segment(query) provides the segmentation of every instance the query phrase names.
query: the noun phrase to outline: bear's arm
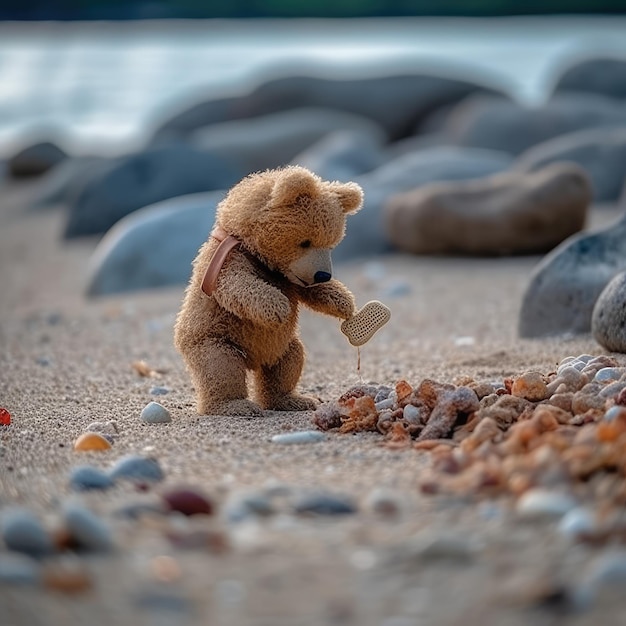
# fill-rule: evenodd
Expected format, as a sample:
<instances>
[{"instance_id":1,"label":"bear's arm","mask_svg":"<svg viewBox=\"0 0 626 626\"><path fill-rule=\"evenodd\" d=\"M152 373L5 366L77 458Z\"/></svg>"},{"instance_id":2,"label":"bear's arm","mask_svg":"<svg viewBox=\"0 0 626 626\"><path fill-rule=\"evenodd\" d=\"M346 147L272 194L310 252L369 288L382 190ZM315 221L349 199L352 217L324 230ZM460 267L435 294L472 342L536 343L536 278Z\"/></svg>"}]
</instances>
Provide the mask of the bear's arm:
<instances>
[{"instance_id":1,"label":"bear's arm","mask_svg":"<svg viewBox=\"0 0 626 626\"><path fill-rule=\"evenodd\" d=\"M336 317L342 319L347 319L353 316L355 307L353 294L342 283L333 279L330 281L309 287L302 287L298 289L298 296L300 301L306 306L318 312Z\"/></svg>"},{"instance_id":2,"label":"bear's arm","mask_svg":"<svg viewBox=\"0 0 626 626\"><path fill-rule=\"evenodd\" d=\"M291 305L287 297L279 290L257 276L251 263L242 255L235 252L230 255L220 271L213 296L219 305L239 318L246 319L264 325L272 325L279 324L287 320L291 313Z\"/></svg>"}]
</instances>

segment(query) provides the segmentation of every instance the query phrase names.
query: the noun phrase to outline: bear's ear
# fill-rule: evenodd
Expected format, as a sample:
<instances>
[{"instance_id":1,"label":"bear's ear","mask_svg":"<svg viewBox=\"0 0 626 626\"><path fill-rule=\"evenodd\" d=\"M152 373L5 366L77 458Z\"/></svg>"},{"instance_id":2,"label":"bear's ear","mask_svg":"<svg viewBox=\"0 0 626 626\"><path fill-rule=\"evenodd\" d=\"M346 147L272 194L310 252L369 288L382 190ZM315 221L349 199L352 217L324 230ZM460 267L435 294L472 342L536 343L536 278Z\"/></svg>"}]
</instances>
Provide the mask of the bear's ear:
<instances>
[{"instance_id":1,"label":"bear's ear","mask_svg":"<svg viewBox=\"0 0 626 626\"><path fill-rule=\"evenodd\" d=\"M358 184L353 182L343 183L333 182L331 184L331 188L338 196L342 207L345 213L352 214L360 210L362 207L364 197L362 189Z\"/></svg>"},{"instance_id":2,"label":"bear's ear","mask_svg":"<svg viewBox=\"0 0 626 626\"><path fill-rule=\"evenodd\" d=\"M297 166L292 166L279 171L271 194L272 204L280 206L290 204L296 201L299 197L306 196L312 197L316 195L318 190L318 178L311 172L305 168Z\"/></svg>"}]
</instances>

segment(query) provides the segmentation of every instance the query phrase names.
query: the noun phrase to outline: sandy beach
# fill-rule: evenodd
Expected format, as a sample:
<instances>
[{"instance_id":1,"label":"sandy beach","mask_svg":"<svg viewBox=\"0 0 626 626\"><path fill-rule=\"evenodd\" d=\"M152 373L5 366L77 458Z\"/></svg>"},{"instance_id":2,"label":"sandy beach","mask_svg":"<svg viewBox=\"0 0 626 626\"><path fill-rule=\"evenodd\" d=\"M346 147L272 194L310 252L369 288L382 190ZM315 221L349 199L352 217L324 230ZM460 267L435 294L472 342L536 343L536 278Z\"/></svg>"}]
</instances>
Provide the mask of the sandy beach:
<instances>
[{"instance_id":1,"label":"sandy beach","mask_svg":"<svg viewBox=\"0 0 626 626\"><path fill-rule=\"evenodd\" d=\"M428 453L411 450L393 451L381 447L382 437L374 433L351 435L328 434L324 441L305 445L281 445L271 442L273 434L312 428L310 413L270 413L262 420L195 415L190 381L172 343L172 328L184 287L94 300L85 300L86 268L95 240L61 245L62 209L30 214L6 201L0 214L0 405L11 412L12 425L0 429L0 509L17 504L36 512L54 530L62 503L77 498L111 525L116 547L111 554L58 557L58 566L77 567L90 578L91 588L74 595L39 587L6 586L0 590L0 623L5 626L57 624L229 624L245 626L372 625L386 626L480 624L613 624L626 623L626 606L617 593L563 618L557 590L584 578L590 566L615 547L572 546L551 521L531 522L518 520L509 500L425 495L418 488L419 477L429 463ZM359 305L377 297L392 309L392 320L361 352L362 380L391 384L402 378L414 384L427 377L446 383L467 375L478 380L498 380L530 370L549 372L567 355L604 353L590 336L534 341L516 338L517 316L522 293L537 257L491 259L419 258L397 255L338 267L337 274L355 293ZM300 322L308 354L301 390L328 402L359 381L355 351L340 333L338 321L305 312ZM129 452L157 458L166 480L143 492L126 483L105 492L73 493L67 484L70 468L86 462L105 469ZM114 514L128 504L154 502L164 490L181 484L197 488L215 501L217 514L199 519L154 515L132 519ZM344 495L358 507L356 514L317 518L292 515L288 503L313 489ZM276 513L235 523L228 519L229 506L244 494L263 493L275 498ZM94 422L115 421L118 430L110 451L77 453L72 444ZM180 547L166 537L196 529L212 533L213 545ZM150 400L160 401L174 418L167 424L146 424L139 413ZM416 547L436 537L463 544L440 557L431 557ZM375 502L383 494L399 503L396 515L377 514ZM595 209L591 225L609 223L619 210ZM154 377L140 377L131 363L142 360L155 370ZM162 556L171 557L168 576L157 567ZM149 392L157 384L170 392L157 398Z\"/></svg>"}]
</instances>

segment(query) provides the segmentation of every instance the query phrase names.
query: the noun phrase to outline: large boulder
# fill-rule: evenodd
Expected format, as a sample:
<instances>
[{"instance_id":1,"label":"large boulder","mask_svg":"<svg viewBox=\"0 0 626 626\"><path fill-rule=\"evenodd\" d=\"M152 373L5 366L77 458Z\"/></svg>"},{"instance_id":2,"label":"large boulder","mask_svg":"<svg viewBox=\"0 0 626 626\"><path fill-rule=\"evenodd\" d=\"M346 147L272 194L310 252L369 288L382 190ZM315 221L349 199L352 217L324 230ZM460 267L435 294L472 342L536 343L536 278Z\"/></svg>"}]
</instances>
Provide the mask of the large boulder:
<instances>
[{"instance_id":1,"label":"large boulder","mask_svg":"<svg viewBox=\"0 0 626 626\"><path fill-rule=\"evenodd\" d=\"M440 181L462 180L487 176L507 169L512 162L509 155L487 150L442 147L424 150L405 154L388 162L376 169L355 179L363 188L365 196L363 207L358 213L350 218L346 237L332 254L335 260L344 260L383 253L392 250L392 245L384 233L383 207L391 196L431 182Z\"/></svg>"},{"instance_id":2,"label":"large boulder","mask_svg":"<svg viewBox=\"0 0 626 626\"><path fill-rule=\"evenodd\" d=\"M370 118L380 125L392 139L407 136L426 116L440 107L459 101L474 92L496 93L496 90L471 81L421 74L403 74L347 79L322 77L332 75L333 68L322 65L311 68L311 76L286 76L269 79L245 94L226 97L218 95L193 105L173 115L159 126L153 138L156 142L186 135L199 128L220 122L264 115L299 107L318 107L345 111Z\"/></svg>"},{"instance_id":3,"label":"large boulder","mask_svg":"<svg viewBox=\"0 0 626 626\"><path fill-rule=\"evenodd\" d=\"M545 257L533 271L523 297L518 326L520 337L540 337L554 335L588 333L591 329L592 312L599 295L614 276L626 269L626 211L617 222L594 233L583 233L569 238Z\"/></svg>"},{"instance_id":4,"label":"large boulder","mask_svg":"<svg viewBox=\"0 0 626 626\"><path fill-rule=\"evenodd\" d=\"M382 128L368 118L341 111L311 108L299 108L253 118L219 123L195 131L192 135L191 142L199 150L212 152L239 163L249 172L253 172L286 165L299 153L330 133L342 130L356 133L382 141L386 138Z\"/></svg>"},{"instance_id":5,"label":"large boulder","mask_svg":"<svg viewBox=\"0 0 626 626\"><path fill-rule=\"evenodd\" d=\"M383 164L384 158L382 144L380 137L351 130L345 130L329 134L293 158L291 164L303 166L314 172L325 180L334 180L345 182L352 180L357 176L370 172Z\"/></svg>"},{"instance_id":6,"label":"large boulder","mask_svg":"<svg viewBox=\"0 0 626 626\"><path fill-rule=\"evenodd\" d=\"M626 353L626 270L616 275L602 291L594 306L592 316L592 329L593 335L597 342L609 351Z\"/></svg>"},{"instance_id":7,"label":"large boulder","mask_svg":"<svg viewBox=\"0 0 626 626\"><path fill-rule=\"evenodd\" d=\"M554 87L554 93L569 92L586 92L599 94L620 99L626 99L626 59L610 58L590 58L576 63L567 68L556 80Z\"/></svg>"},{"instance_id":8,"label":"large boulder","mask_svg":"<svg viewBox=\"0 0 626 626\"><path fill-rule=\"evenodd\" d=\"M626 108L622 102L591 94L561 94L539 106L531 107L500 98L484 96L472 96L456 106L447 119L441 132L448 140L462 146L479 147L503 151L517 155L535 145L564 134L591 128L612 127L626 125Z\"/></svg>"},{"instance_id":9,"label":"large boulder","mask_svg":"<svg viewBox=\"0 0 626 626\"><path fill-rule=\"evenodd\" d=\"M194 193L228 188L248 173L242 166L214 153L200 151L181 144L172 144L112 161L103 170L98 172L79 192L71 204L64 234L66 238L103 233L124 216L141 208L168 198Z\"/></svg>"},{"instance_id":10,"label":"large boulder","mask_svg":"<svg viewBox=\"0 0 626 626\"><path fill-rule=\"evenodd\" d=\"M566 161L576 163L584 169L590 178L593 191L594 201L602 203L612 203L618 201L626 178L626 126L615 128L596 128L560 136L531 148L521 155L515 165L518 170L528 172L540 169L553 162Z\"/></svg>"},{"instance_id":11,"label":"large boulder","mask_svg":"<svg viewBox=\"0 0 626 626\"><path fill-rule=\"evenodd\" d=\"M510 171L476 180L435 183L392 197L385 207L386 231L392 243L402 251L417 254L455 254L478 255L534 254L549 251L565 239L583 228L591 193L588 180L583 170L572 164L554 164L534 173L523 173Z\"/></svg>"},{"instance_id":12,"label":"large boulder","mask_svg":"<svg viewBox=\"0 0 626 626\"><path fill-rule=\"evenodd\" d=\"M120 220L101 240L90 261L89 271L88 294L94 296L181 284L187 281L191 272L191 263L202 243L206 240L214 222L217 205L224 196L224 192L210 192L175 198L144 208Z\"/></svg>"},{"instance_id":13,"label":"large boulder","mask_svg":"<svg viewBox=\"0 0 626 626\"><path fill-rule=\"evenodd\" d=\"M18 150L11 156L7 159L6 168L7 173L10 177L15 179L39 176L50 170L67 158L66 152L53 142L47 141L43 141L28 145Z\"/></svg>"}]
</instances>

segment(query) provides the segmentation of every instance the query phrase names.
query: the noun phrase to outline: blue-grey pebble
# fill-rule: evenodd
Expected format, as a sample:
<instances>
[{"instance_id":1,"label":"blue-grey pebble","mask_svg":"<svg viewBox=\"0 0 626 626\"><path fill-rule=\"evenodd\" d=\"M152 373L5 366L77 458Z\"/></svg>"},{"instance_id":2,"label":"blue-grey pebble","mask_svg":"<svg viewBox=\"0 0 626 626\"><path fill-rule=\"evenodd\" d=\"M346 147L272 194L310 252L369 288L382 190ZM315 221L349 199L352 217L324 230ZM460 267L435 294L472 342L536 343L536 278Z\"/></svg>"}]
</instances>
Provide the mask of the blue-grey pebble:
<instances>
[{"instance_id":1,"label":"blue-grey pebble","mask_svg":"<svg viewBox=\"0 0 626 626\"><path fill-rule=\"evenodd\" d=\"M305 514L324 515L328 516L339 515L352 514L357 512L357 508L351 500L345 496L326 493L318 493L304 496L295 502L294 507L295 512L299 514Z\"/></svg>"},{"instance_id":2,"label":"blue-grey pebble","mask_svg":"<svg viewBox=\"0 0 626 626\"><path fill-rule=\"evenodd\" d=\"M41 574L40 565L37 561L25 555L14 553L0 554L0 585L6 585L4 584L26 586L35 585L39 583Z\"/></svg>"},{"instance_id":3,"label":"blue-grey pebble","mask_svg":"<svg viewBox=\"0 0 626 626\"><path fill-rule=\"evenodd\" d=\"M235 499L226 506L226 516L229 521L234 522L238 522L255 517L268 517L276 512L269 498L262 494L249 494Z\"/></svg>"},{"instance_id":4,"label":"blue-grey pebble","mask_svg":"<svg viewBox=\"0 0 626 626\"><path fill-rule=\"evenodd\" d=\"M151 402L145 406L141 413L141 419L148 423L167 423L171 421L171 416L168 410L160 404L156 402Z\"/></svg>"},{"instance_id":5,"label":"blue-grey pebble","mask_svg":"<svg viewBox=\"0 0 626 626\"><path fill-rule=\"evenodd\" d=\"M111 550L114 544L112 533L107 523L90 510L76 503L66 503L63 508L63 518L67 529L72 537L79 547L89 551L104 552Z\"/></svg>"},{"instance_id":6,"label":"blue-grey pebble","mask_svg":"<svg viewBox=\"0 0 626 626\"><path fill-rule=\"evenodd\" d=\"M98 468L88 465L83 465L72 468L70 475L70 486L77 491L92 490L102 490L107 489L113 486L114 482L110 476Z\"/></svg>"},{"instance_id":7,"label":"blue-grey pebble","mask_svg":"<svg viewBox=\"0 0 626 626\"><path fill-rule=\"evenodd\" d=\"M617 367L606 367L599 370L596 374L594 378L595 381L600 382L616 381L620 379L622 375L626 372L626 369Z\"/></svg>"},{"instance_id":8,"label":"blue-grey pebble","mask_svg":"<svg viewBox=\"0 0 626 626\"><path fill-rule=\"evenodd\" d=\"M170 392L169 388L162 386L154 386L150 389L149 393L152 395L160 396L161 395L166 395Z\"/></svg>"},{"instance_id":9,"label":"blue-grey pebble","mask_svg":"<svg viewBox=\"0 0 626 626\"><path fill-rule=\"evenodd\" d=\"M11 550L37 557L53 553L54 547L52 539L40 521L33 513L26 509L16 507L4 510L0 523L1 535L7 548Z\"/></svg>"},{"instance_id":10,"label":"blue-grey pebble","mask_svg":"<svg viewBox=\"0 0 626 626\"><path fill-rule=\"evenodd\" d=\"M318 442L323 440L326 438L325 434L319 431L308 430L306 431L301 431L282 433L272 436L271 440L273 443L284 444L306 444Z\"/></svg>"},{"instance_id":11,"label":"blue-grey pebble","mask_svg":"<svg viewBox=\"0 0 626 626\"><path fill-rule=\"evenodd\" d=\"M126 479L138 481L152 481L157 482L164 479L164 474L157 459L144 457L136 455L128 455L119 459L110 470L109 475L113 480L122 479Z\"/></svg>"}]
</instances>

